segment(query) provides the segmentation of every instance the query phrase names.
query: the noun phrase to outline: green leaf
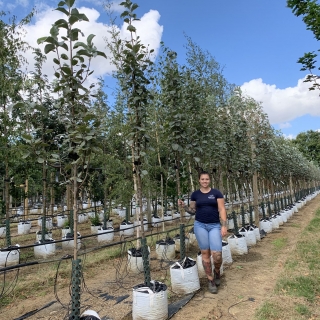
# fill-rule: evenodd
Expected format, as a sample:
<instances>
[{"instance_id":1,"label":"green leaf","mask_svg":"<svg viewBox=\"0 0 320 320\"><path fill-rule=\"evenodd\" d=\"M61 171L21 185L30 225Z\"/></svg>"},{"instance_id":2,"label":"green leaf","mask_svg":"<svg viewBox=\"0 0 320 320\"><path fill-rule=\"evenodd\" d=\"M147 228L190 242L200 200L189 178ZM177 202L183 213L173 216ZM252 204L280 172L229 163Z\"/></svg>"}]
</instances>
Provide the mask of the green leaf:
<instances>
[{"instance_id":1,"label":"green leaf","mask_svg":"<svg viewBox=\"0 0 320 320\"><path fill-rule=\"evenodd\" d=\"M89 47L83 42L76 42L74 46L72 47L75 49L79 47L82 47L86 49Z\"/></svg>"},{"instance_id":2,"label":"green leaf","mask_svg":"<svg viewBox=\"0 0 320 320\"><path fill-rule=\"evenodd\" d=\"M47 112L47 109L41 105L36 105L34 108L39 111L43 112Z\"/></svg>"},{"instance_id":3,"label":"green leaf","mask_svg":"<svg viewBox=\"0 0 320 320\"><path fill-rule=\"evenodd\" d=\"M37 39L37 44L43 44L41 43L45 42L45 40L49 37L42 37Z\"/></svg>"},{"instance_id":4,"label":"green leaf","mask_svg":"<svg viewBox=\"0 0 320 320\"><path fill-rule=\"evenodd\" d=\"M54 63L60 65L60 61L56 58L54 58L53 61Z\"/></svg>"},{"instance_id":5,"label":"green leaf","mask_svg":"<svg viewBox=\"0 0 320 320\"><path fill-rule=\"evenodd\" d=\"M69 75L73 74L71 72L71 69L69 67L65 66L63 67L61 67L61 69L65 74Z\"/></svg>"},{"instance_id":6,"label":"green leaf","mask_svg":"<svg viewBox=\"0 0 320 320\"><path fill-rule=\"evenodd\" d=\"M61 53L61 58L65 60L68 60L68 56L67 55L63 53L62 55Z\"/></svg>"},{"instance_id":7,"label":"green leaf","mask_svg":"<svg viewBox=\"0 0 320 320\"><path fill-rule=\"evenodd\" d=\"M30 141L32 140L32 136L27 134L23 134L21 135L23 139Z\"/></svg>"},{"instance_id":8,"label":"green leaf","mask_svg":"<svg viewBox=\"0 0 320 320\"><path fill-rule=\"evenodd\" d=\"M139 7L137 3L134 3L131 7L131 11L133 11L137 9Z\"/></svg>"},{"instance_id":9,"label":"green leaf","mask_svg":"<svg viewBox=\"0 0 320 320\"><path fill-rule=\"evenodd\" d=\"M54 10L56 10L61 12L67 15L68 17L69 15L69 13L65 8L59 7Z\"/></svg>"},{"instance_id":10,"label":"green leaf","mask_svg":"<svg viewBox=\"0 0 320 320\"><path fill-rule=\"evenodd\" d=\"M58 20L53 24L56 26L60 28L61 27L67 29L68 29L68 24L66 20L64 19L60 19Z\"/></svg>"},{"instance_id":11,"label":"green leaf","mask_svg":"<svg viewBox=\"0 0 320 320\"><path fill-rule=\"evenodd\" d=\"M69 18L68 20L71 25L72 25L80 20L79 16L74 14L72 14Z\"/></svg>"},{"instance_id":12,"label":"green leaf","mask_svg":"<svg viewBox=\"0 0 320 320\"><path fill-rule=\"evenodd\" d=\"M39 163L44 163L44 159L42 158L38 158L37 161Z\"/></svg>"},{"instance_id":13,"label":"green leaf","mask_svg":"<svg viewBox=\"0 0 320 320\"><path fill-rule=\"evenodd\" d=\"M79 55L83 56L83 55L88 57L92 57L92 55L86 50L82 49L77 51L77 55Z\"/></svg>"},{"instance_id":14,"label":"green leaf","mask_svg":"<svg viewBox=\"0 0 320 320\"><path fill-rule=\"evenodd\" d=\"M26 159L28 156L29 158L30 152L27 152L22 154L22 159Z\"/></svg>"},{"instance_id":15,"label":"green leaf","mask_svg":"<svg viewBox=\"0 0 320 320\"><path fill-rule=\"evenodd\" d=\"M172 143L172 148L175 152L176 151L179 149L179 145L175 143L173 145Z\"/></svg>"},{"instance_id":16,"label":"green leaf","mask_svg":"<svg viewBox=\"0 0 320 320\"><path fill-rule=\"evenodd\" d=\"M65 4L70 8L74 5L75 0L65 0Z\"/></svg>"},{"instance_id":17,"label":"green leaf","mask_svg":"<svg viewBox=\"0 0 320 320\"><path fill-rule=\"evenodd\" d=\"M136 28L132 25L128 25L127 30L131 32L136 32Z\"/></svg>"},{"instance_id":18,"label":"green leaf","mask_svg":"<svg viewBox=\"0 0 320 320\"><path fill-rule=\"evenodd\" d=\"M97 56L101 56L107 59L107 57L105 53L100 51L96 51Z\"/></svg>"},{"instance_id":19,"label":"green leaf","mask_svg":"<svg viewBox=\"0 0 320 320\"><path fill-rule=\"evenodd\" d=\"M50 52L55 50L55 46L52 44L47 44L44 49L44 53L47 54Z\"/></svg>"},{"instance_id":20,"label":"green leaf","mask_svg":"<svg viewBox=\"0 0 320 320\"><path fill-rule=\"evenodd\" d=\"M95 36L94 34L90 34L87 38L87 42L88 44L92 44L92 41Z\"/></svg>"}]
</instances>

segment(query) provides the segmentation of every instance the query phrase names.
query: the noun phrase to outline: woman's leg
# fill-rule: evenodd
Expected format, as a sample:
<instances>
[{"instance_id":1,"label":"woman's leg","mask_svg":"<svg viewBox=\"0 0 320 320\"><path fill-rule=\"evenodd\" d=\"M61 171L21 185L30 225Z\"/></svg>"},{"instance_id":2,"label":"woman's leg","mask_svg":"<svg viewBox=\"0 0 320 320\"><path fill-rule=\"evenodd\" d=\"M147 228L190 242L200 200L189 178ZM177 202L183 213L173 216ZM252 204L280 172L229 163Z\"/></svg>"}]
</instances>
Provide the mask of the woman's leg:
<instances>
[{"instance_id":1,"label":"woman's leg","mask_svg":"<svg viewBox=\"0 0 320 320\"><path fill-rule=\"evenodd\" d=\"M217 293L217 289L212 273L211 255L210 248L209 237L209 233L207 229L205 224L195 221L194 228L194 232L196 236L201 252L202 256L202 262L204 270L208 279L208 288L211 293Z\"/></svg>"},{"instance_id":2,"label":"woman's leg","mask_svg":"<svg viewBox=\"0 0 320 320\"><path fill-rule=\"evenodd\" d=\"M206 250L201 250L202 258L202 264L205 272L208 279L209 280L213 280L212 270L212 266L210 256L210 250L208 249Z\"/></svg>"},{"instance_id":3,"label":"woman's leg","mask_svg":"<svg viewBox=\"0 0 320 320\"><path fill-rule=\"evenodd\" d=\"M220 270L222 263L222 244L221 229L220 224L216 224L210 231L209 234L211 255L213 260L214 268L214 276L216 285L220 285Z\"/></svg>"}]
</instances>

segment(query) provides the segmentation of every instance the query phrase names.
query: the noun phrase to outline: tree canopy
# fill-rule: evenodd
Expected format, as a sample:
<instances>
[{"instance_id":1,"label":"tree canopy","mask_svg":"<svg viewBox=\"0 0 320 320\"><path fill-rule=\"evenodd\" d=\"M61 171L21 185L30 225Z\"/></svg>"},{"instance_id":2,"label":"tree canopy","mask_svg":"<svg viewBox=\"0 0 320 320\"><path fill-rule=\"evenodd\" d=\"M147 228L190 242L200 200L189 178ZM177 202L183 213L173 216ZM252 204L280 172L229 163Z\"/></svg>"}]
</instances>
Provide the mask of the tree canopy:
<instances>
[{"instance_id":1,"label":"tree canopy","mask_svg":"<svg viewBox=\"0 0 320 320\"><path fill-rule=\"evenodd\" d=\"M287 4L289 8L291 8L293 13L297 16L302 16L303 21L306 25L307 30L312 31L316 40L319 41L320 39L320 3L316 0L287 0ZM311 82L312 85L309 89L311 90L320 89L320 85L319 81L320 77L317 73L316 75L315 72L319 72L320 68L317 64L317 60L316 59L318 55L316 52L312 51L313 52L306 52L302 57L298 59L298 63L302 64L301 71L308 71L310 74L306 77L305 82Z\"/></svg>"}]
</instances>

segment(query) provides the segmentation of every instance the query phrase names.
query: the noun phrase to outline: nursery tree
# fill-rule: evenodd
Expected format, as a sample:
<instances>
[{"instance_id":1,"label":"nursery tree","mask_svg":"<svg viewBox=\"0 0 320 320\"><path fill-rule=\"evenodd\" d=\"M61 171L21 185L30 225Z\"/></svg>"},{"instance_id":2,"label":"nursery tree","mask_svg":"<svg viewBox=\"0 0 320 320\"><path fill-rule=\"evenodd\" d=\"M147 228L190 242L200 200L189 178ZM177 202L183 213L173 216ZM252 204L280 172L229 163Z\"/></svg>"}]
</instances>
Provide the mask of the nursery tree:
<instances>
[{"instance_id":1,"label":"nursery tree","mask_svg":"<svg viewBox=\"0 0 320 320\"><path fill-rule=\"evenodd\" d=\"M142 43L133 22L139 20L135 12L138 7L136 3L126 0L120 4L125 8L121 16L127 27L128 34L128 39L121 39L119 35L119 31L114 27L112 34L112 40L108 45L113 55L113 62L117 68L115 75L121 88L126 107L129 130L125 136L126 142L131 149L131 155L135 195L137 203L142 210L142 179L148 172L142 168L148 147L149 137L145 130L146 107L152 97L149 87L151 78L150 73L153 64L149 55L153 53L153 49L149 50L147 46ZM144 234L143 221L138 212L138 221L140 218L142 237Z\"/></svg>"},{"instance_id":2,"label":"nursery tree","mask_svg":"<svg viewBox=\"0 0 320 320\"><path fill-rule=\"evenodd\" d=\"M299 150L308 160L313 161L318 164L319 167L320 165L320 133L319 131L307 130L309 131L299 133L296 138L291 141L296 145Z\"/></svg>"},{"instance_id":3,"label":"nursery tree","mask_svg":"<svg viewBox=\"0 0 320 320\"><path fill-rule=\"evenodd\" d=\"M5 13L1 12L0 29L0 106L1 110L0 133L2 162L4 163L4 193L5 207L7 218L7 245L11 244L9 229L9 188L10 178L9 173L10 163L12 159L12 142L17 132L15 129L15 119L11 115L11 104L22 99L20 94L23 84L24 78L24 74L21 69L22 65L26 62L23 53L28 49L28 45L23 40L23 26L30 22L33 12L19 22L15 17L8 19L8 22L4 22L6 17Z\"/></svg>"},{"instance_id":4,"label":"nursery tree","mask_svg":"<svg viewBox=\"0 0 320 320\"><path fill-rule=\"evenodd\" d=\"M56 66L56 70L55 74L56 79L54 91L59 94L56 106L59 111L60 119L64 123L66 131L60 144L60 149L63 153L52 153L50 161L53 163L58 163L60 167L63 167L68 181L72 182L73 188L74 239L77 239L77 202L80 183L83 183L86 178L86 171L92 156L97 150L96 139L98 134L99 124L99 119L95 117L88 107L90 100L90 93L93 86L85 87L84 83L93 72L90 68L90 63L93 57L98 56L106 57L104 53L97 50L93 43L94 34L92 34L87 37L86 43L79 41L79 37L82 33L80 29L74 26L78 21L89 21L85 14L81 13L74 6L74 0L68 0L66 1L60 1L56 10L62 12L66 18L57 20L52 26L49 36L38 39L38 43L45 43L44 51L46 55L51 52L57 54L53 61ZM76 260L77 257L76 240L74 254Z\"/></svg>"},{"instance_id":5,"label":"nursery tree","mask_svg":"<svg viewBox=\"0 0 320 320\"><path fill-rule=\"evenodd\" d=\"M65 1L60 1L56 9L65 15L65 19L59 19L52 25L49 36L38 39L38 43L45 43L44 51L46 55L52 51L55 55L53 61L56 66L56 70L55 74L56 79L54 91L58 93L59 97L56 104L61 119L65 125L66 131L59 146L63 152L57 153L52 153L50 161L54 163L59 163L60 167L64 168L67 180L71 182L73 187L74 241L74 255L73 274L78 284L81 280L76 275L76 269L80 269L80 262L77 258L77 202L79 189L86 179L86 173L92 156L98 151L97 138L99 134L99 120L89 109L91 91L93 87L93 84L88 88L83 84L93 72L90 68L90 64L92 59L97 56L106 57L104 53L97 50L93 43L94 34L91 34L87 37L86 42L78 41L82 31L74 25L81 21L89 21L85 14L79 12L74 6L74 0L67 0ZM73 300L73 308L72 313L78 320L80 309L78 303ZM74 295L79 295L78 288L73 285Z\"/></svg>"},{"instance_id":6,"label":"nursery tree","mask_svg":"<svg viewBox=\"0 0 320 320\"><path fill-rule=\"evenodd\" d=\"M320 3L316 0L287 0L287 6L292 9L292 12L297 16L301 16L308 30L312 31L316 40L319 41L320 39ZM320 77L318 73L320 68L317 64L317 59L318 54L313 51L304 54L304 56L298 59L298 63L302 64L301 71L308 71L310 74L306 76L305 82L311 82L312 86L308 89L311 90L320 89L320 85L319 80Z\"/></svg>"}]
</instances>

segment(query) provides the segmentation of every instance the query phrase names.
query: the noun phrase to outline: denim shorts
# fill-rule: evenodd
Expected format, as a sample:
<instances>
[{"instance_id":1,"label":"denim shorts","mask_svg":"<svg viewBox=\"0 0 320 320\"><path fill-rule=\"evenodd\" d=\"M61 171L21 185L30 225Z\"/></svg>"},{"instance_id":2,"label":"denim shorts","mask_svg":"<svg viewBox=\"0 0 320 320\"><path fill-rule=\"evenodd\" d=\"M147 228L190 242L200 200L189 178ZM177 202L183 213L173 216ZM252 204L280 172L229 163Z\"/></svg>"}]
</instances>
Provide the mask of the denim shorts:
<instances>
[{"instance_id":1,"label":"denim shorts","mask_svg":"<svg viewBox=\"0 0 320 320\"><path fill-rule=\"evenodd\" d=\"M205 250L210 249L210 251L216 251L221 252L222 250L222 244L221 227L220 223L203 223L196 220L195 219L194 226L194 232L199 246L201 250Z\"/></svg>"}]
</instances>

